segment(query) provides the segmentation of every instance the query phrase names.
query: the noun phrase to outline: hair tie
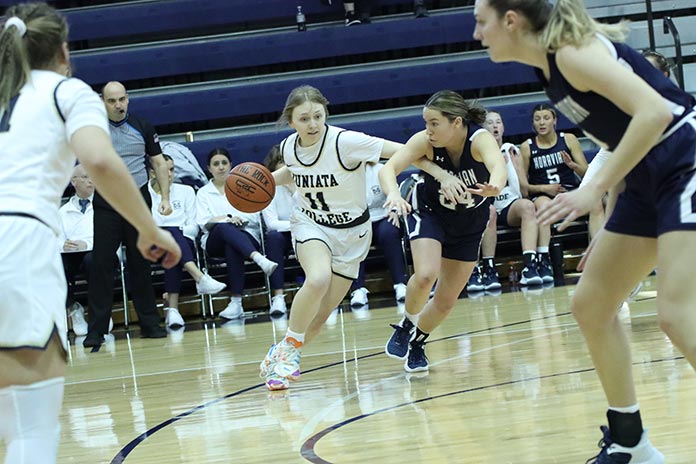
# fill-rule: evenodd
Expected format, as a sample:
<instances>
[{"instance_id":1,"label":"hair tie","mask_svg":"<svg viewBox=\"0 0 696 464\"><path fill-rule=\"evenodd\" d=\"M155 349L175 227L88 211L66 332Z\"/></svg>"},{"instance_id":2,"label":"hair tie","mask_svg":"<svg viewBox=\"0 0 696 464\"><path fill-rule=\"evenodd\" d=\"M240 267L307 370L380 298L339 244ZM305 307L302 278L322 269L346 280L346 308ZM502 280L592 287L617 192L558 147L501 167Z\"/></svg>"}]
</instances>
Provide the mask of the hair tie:
<instances>
[{"instance_id":1,"label":"hair tie","mask_svg":"<svg viewBox=\"0 0 696 464\"><path fill-rule=\"evenodd\" d=\"M24 37L27 31L27 28L25 22L17 16L14 16L7 19L4 25L4 30L11 26L15 26L19 33L20 37Z\"/></svg>"}]
</instances>

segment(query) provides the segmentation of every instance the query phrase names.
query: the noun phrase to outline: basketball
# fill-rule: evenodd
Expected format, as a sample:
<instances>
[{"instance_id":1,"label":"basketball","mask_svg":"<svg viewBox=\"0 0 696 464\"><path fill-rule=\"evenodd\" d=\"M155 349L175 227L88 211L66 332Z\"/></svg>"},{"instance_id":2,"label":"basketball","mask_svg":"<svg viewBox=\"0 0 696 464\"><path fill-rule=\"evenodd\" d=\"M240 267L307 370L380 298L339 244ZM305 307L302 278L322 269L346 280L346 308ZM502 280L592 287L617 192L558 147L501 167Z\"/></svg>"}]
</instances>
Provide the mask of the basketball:
<instances>
[{"instance_id":1,"label":"basketball","mask_svg":"<svg viewBox=\"0 0 696 464\"><path fill-rule=\"evenodd\" d=\"M264 166L260 164L252 162L245 162L239 164L232 169L226 179L225 192L227 199L232 206L241 212L250 213L258 212L265 208L271 201L275 194L275 181L270 171Z\"/></svg>"}]
</instances>

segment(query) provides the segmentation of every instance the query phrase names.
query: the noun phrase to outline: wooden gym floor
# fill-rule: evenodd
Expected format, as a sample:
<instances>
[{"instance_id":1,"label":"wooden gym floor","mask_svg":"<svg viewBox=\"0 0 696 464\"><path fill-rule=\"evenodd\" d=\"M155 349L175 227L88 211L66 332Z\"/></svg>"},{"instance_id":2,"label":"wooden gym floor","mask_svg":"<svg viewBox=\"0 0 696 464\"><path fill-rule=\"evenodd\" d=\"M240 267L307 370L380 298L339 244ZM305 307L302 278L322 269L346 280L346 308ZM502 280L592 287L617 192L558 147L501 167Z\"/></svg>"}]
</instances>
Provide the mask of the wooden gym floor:
<instances>
[{"instance_id":1,"label":"wooden gym floor","mask_svg":"<svg viewBox=\"0 0 696 464\"><path fill-rule=\"evenodd\" d=\"M271 343L284 335L284 321L264 321L262 316L221 325L219 321L190 322L185 331L161 340L141 339L122 330L96 353L71 345L62 419L59 463L403 463L471 463L520 464L583 463L598 451L599 425L604 423L605 401L578 328L567 308L574 286L568 286L461 299L446 323L431 335L427 348L432 370L426 375L406 375L402 364L386 357L382 349L391 332L388 323L399 321L399 308L392 306L340 312L302 355L303 377L287 391L268 393L258 375L258 365ZM666 455L668 463L696 463L693 416L696 412L696 381L693 370L657 327L655 313L655 277L650 277L634 303L619 312L633 343L635 376L645 422L655 445Z\"/></svg>"}]
</instances>

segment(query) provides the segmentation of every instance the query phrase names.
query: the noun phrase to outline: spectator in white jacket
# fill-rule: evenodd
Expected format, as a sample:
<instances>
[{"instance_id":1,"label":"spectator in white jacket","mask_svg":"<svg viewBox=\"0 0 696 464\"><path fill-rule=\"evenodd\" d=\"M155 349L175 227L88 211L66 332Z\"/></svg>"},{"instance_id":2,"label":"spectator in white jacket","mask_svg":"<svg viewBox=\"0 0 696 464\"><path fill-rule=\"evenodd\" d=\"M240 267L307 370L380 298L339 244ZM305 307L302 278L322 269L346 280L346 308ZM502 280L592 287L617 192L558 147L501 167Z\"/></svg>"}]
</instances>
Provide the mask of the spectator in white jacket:
<instances>
[{"instance_id":1,"label":"spectator in white jacket","mask_svg":"<svg viewBox=\"0 0 696 464\"><path fill-rule=\"evenodd\" d=\"M174 161L169 155L163 154L168 167L169 199L172 209L171 214L163 215L158 211L162 199L159 186L152 166L149 171L150 177L148 188L152 201L152 211L153 217L158 226L170 232L179 245L182 251L182 257L178 265L164 271L164 287L166 296L164 305L166 326L171 329L178 329L184 326L184 321L178 309L179 298L184 268L196 282L196 289L199 294L216 294L223 290L226 285L214 279L199 269L195 257L195 242L199 229L196 219L196 196L192 187L186 185L173 183L174 171Z\"/></svg>"}]
</instances>

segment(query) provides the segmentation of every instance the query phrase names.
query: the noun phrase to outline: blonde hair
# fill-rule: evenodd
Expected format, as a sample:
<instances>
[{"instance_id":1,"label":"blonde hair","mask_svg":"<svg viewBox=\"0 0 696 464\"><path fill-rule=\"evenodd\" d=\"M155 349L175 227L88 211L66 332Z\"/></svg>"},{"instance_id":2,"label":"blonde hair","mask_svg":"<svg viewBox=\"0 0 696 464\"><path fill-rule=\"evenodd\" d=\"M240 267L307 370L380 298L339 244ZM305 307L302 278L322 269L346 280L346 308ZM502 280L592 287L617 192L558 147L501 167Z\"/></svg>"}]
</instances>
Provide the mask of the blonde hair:
<instances>
[{"instance_id":1,"label":"blonde hair","mask_svg":"<svg viewBox=\"0 0 696 464\"><path fill-rule=\"evenodd\" d=\"M62 44L67 42L68 28L66 21L57 11L44 3L27 3L10 7L5 13L0 31L0 110L8 108L10 100L16 95L27 81L32 69L46 69L54 63L61 52ZM22 35L16 25L11 25L6 28L5 23L10 17L17 17L26 24L26 33Z\"/></svg>"},{"instance_id":2,"label":"blonde hair","mask_svg":"<svg viewBox=\"0 0 696 464\"><path fill-rule=\"evenodd\" d=\"M581 0L555 0L554 6L546 0L488 0L489 6L494 9L501 18L510 10L517 11L525 17L532 31L539 34L540 43L548 50L556 50L566 45L580 46L593 39L596 33L602 34L612 41L623 42L628 34L628 21L622 21L616 24L606 24L597 22L590 16Z\"/></svg>"},{"instance_id":3,"label":"blonde hair","mask_svg":"<svg viewBox=\"0 0 696 464\"><path fill-rule=\"evenodd\" d=\"M595 34L599 33L612 41L619 42L625 41L629 29L628 22L624 20L615 24L607 24L598 22L590 16L581 0L558 0L551 12L548 22L541 33L540 40L543 46L549 50L556 50L566 45L577 46L583 45L594 38Z\"/></svg>"},{"instance_id":4,"label":"blonde hair","mask_svg":"<svg viewBox=\"0 0 696 464\"><path fill-rule=\"evenodd\" d=\"M319 104L323 106L327 116L328 116L328 106L329 102L317 88L307 85L303 85L292 90L287 98L284 108L276 124L280 126L284 124L288 124L291 120L293 111L296 107L301 105L306 102L310 102Z\"/></svg>"}]
</instances>

